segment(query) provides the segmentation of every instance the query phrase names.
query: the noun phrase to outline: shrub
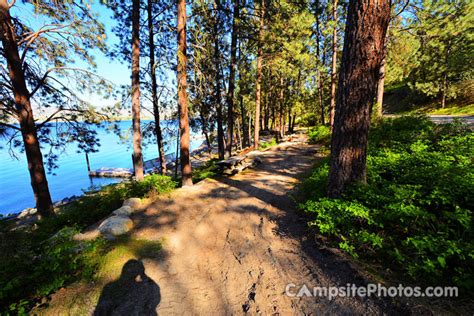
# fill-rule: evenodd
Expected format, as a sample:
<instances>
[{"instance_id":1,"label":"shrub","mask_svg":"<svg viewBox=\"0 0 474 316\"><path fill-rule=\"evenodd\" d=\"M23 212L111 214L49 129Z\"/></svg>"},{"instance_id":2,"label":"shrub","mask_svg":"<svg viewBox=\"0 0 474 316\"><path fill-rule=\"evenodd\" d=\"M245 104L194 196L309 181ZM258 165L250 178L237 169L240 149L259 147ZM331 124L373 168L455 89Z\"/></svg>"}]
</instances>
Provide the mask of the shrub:
<instances>
[{"instance_id":1,"label":"shrub","mask_svg":"<svg viewBox=\"0 0 474 316\"><path fill-rule=\"evenodd\" d=\"M271 139L271 140L267 142L263 142L259 144L259 150L263 150L273 146L277 145L276 139L274 138Z\"/></svg>"},{"instance_id":2,"label":"shrub","mask_svg":"<svg viewBox=\"0 0 474 316\"><path fill-rule=\"evenodd\" d=\"M309 113L302 115L299 119L299 120L298 124L303 127L308 127L315 126L318 124L319 120L319 118L317 114L313 113Z\"/></svg>"},{"instance_id":3,"label":"shrub","mask_svg":"<svg viewBox=\"0 0 474 316\"><path fill-rule=\"evenodd\" d=\"M330 127L322 125L310 129L308 133L309 142L313 144L318 143L329 143L331 135L330 128Z\"/></svg>"},{"instance_id":4,"label":"shrub","mask_svg":"<svg viewBox=\"0 0 474 316\"><path fill-rule=\"evenodd\" d=\"M472 212L474 204L474 135L469 129L456 122L445 126L436 126L425 118L405 117L383 121L370 132L367 184L352 186L341 199L329 199L324 197L328 172L327 164L315 170L312 176L301 187L308 200L300 206L314 218L309 224L318 228L321 234L329 236L342 249L352 255L381 260L394 269L407 273L414 279L434 284L438 282L453 283L466 289L474 287L474 256Z\"/></svg>"},{"instance_id":5,"label":"shrub","mask_svg":"<svg viewBox=\"0 0 474 316\"><path fill-rule=\"evenodd\" d=\"M94 241L77 243L71 237L84 228L100 220L122 205L123 201L130 197L140 197L167 192L176 187L176 183L169 177L158 175L147 175L142 182L128 181L103 187L100 191L87 193L79 199L69 204L62 206L57 216L43 219L37 223L37 228L33 230L25 230L11 229L4 223L0 223L0 307L9 309L9 313L16 314L26 312L33 302L39 298L49 294L68 283L78 279L87 279L92 277L99 258L105 248L105 243L101 238Z\"/></svg>"}]
</instances>

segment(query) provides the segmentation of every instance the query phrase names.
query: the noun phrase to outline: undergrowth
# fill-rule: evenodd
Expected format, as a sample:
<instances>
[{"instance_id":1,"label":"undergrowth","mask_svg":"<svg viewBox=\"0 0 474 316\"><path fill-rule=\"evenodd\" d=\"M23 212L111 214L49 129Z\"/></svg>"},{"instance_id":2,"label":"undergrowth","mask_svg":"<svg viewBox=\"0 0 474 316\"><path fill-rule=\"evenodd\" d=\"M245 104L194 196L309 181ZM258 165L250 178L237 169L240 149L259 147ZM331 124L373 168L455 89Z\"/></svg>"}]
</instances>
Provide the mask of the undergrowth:
<instances>
[{"instance_id":1,"label":"undergrowth","mask_svg":"<svg viewBox=\"0 0 474 316\"><path fill-rule=\"evenodd\" d=\"M16 229L6 222L0 222L0 313L7 315L23 314L43 297L71 282L81 279L88 279L92 278L99 259L107 248L104 240L100 239L84 242L77 242L71 237L86 227L102 219L121 206L124 200L131 197L146 197L171 191L177 184L168 177L159 175L148 175L142 182L128 181L104 187L100 191L87 193L79 199L69 204L61 206L56 216L38 221L34 229Z\"/></svg>"},{"instance_id":2,"label":"undergrowth","mask_svg":"<svg viewBox=\"0 0 474 316\"><path fill-rule=\"evenodd\" d=\"M316 227L321 235L328 236L330 241L352 256L379 262L384 266L409 276L413 280L427 284L454 284L466 290L474 288L474 254L472 212L474 204L474 135L469 127L458 122L438 127L426 118L409 116L395 119L387 119L372 128L370 133L367 163L367 184L354 185L339 199L330 199L325 197L328 173L328 161L323 162L302 185L301 192L305 202L299 206L313 218L309 224Z\"/></svg>"}]
</instances>

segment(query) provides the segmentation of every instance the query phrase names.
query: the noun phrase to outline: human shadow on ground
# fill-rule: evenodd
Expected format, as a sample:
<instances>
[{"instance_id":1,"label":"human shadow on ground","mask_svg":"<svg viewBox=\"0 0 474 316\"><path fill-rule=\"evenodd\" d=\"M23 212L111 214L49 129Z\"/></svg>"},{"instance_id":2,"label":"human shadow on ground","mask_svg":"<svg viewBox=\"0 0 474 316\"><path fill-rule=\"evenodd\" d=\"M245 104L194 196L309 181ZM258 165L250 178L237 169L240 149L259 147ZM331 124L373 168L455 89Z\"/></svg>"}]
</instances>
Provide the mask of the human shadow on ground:
<instances>
[{"instance_id":1,"label":"human shadow on ground","mask_svg":"<svg viewBox=\"0 0 474 316\"><path fill-rule=\"evenodd\" d=\"M125 263L122 269L122 272L119 279L109 283L104 287L93 315L95 316L110 315L157 315L156 309L159 304L161 299L160 288L154 281L145 274L145 269L143 263L138 260L132 259Z\"/></svg>"}]
</instances>

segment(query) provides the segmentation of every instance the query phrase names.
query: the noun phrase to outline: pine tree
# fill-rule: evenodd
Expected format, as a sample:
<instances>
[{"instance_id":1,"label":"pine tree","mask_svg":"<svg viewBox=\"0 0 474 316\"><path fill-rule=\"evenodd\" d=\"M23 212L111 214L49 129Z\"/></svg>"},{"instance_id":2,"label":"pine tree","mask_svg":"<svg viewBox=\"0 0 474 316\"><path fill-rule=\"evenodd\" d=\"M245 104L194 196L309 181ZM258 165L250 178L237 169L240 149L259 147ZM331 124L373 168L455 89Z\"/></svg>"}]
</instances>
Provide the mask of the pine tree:
<instances>
[{"instance_id":1,"label":"pine tree","mask_svg":"<svg viewBox=\"0 0 474 316\"><path fill-rule=\"evenodd\" d=\"M178 59L177 67L178 87L178 107L179 117L180 139L180 159L182 178L182 186L189 186L193 185L192 178L192 169L190 161L190 131L188 113L187 79L187 47L186 38L187 34L186 29L186 22L187 18L186 11L186 0L178 0L177 5L177 23L178 45L177 59Z\"/></svg>"},{"instance_id":2,"label":"pine tree","mask_svg":"<svg viewBox=\"0 0 474 316\"><path fill-rule=\"evenodd\" d=\"M366 162L367 140L370 121L370 109L375 96L379 68L384 56L384 44L386 33L390 18L390 0L378 1L374 0L368 1L350 0L344 40L344 44L337 97L334 125L331 140L331 148L330 169L328 183L328 197L339 197L351 183L366 181Z\"/></svg>"},{"instance_id":3,"label":"pine tree","mask_svg":"<svg viewBox=\"0 0 474 316\"><path fill-rule=\"evenodd\" d=\"M14 131L9 142L22 147L26 155L32 187L38 212L42 216L53 215L53 206L46 175L45 164L51 170L56 168L57 151L62 151L68 142L77 142L81 151L94 152L98 143L95 131L88 126L108 117L99 113L88 103L75 93L74 85L83 89L88 87L92 92L96 87L106 93L110 91L110 84L105 80L97 76L93 71L95 64L88 48L95 47L105 52L103 27L90 12L90 4L49 1L37 1L27 4L36 16L44 17L47 23L35 29L31 28L25 23L23 16L11 17L11 8L18 3L14 1L0 0L0 38L3 47L0 52L6 64L0 64L0 74L3 80L0 86L0 126ZM33 102L37 111L46 110L51 106L57 107L43 120L37 121L34 115ZM92 69L84 69L73 66L76 58L87 61ZM41 146L51 147L46 160L43 160ZM18 120L19 127L8 122ZM21 141L15 138L21 134ZM62 124L56 124L60 119Z\"/></svg>"}]
</instances>

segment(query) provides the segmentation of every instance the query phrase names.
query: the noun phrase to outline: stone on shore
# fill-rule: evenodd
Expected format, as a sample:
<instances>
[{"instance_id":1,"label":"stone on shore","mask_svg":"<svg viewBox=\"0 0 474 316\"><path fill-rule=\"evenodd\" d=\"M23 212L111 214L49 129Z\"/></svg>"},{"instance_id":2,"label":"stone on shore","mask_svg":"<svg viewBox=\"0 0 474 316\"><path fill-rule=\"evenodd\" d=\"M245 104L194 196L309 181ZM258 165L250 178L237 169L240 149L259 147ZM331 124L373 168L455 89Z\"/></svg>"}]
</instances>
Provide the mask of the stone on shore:
<instances>
[{"instance_id":1,"label":"stone on shore","mask_svg":"<svg viewBox=\"0 0 474 316\"><path fill-rule=\"evenodd\" d=\"M113 215L120 216L128 216L132 214L134 210L129 206L127 205L125 205L112 212Z\"/></svg>"},{"instance_id":2,"label":"stone on shore","mask_svg":"<svg viewBox=\"0 0 474 316\"><path fill-rule=\"evenodd\" d=\"M140 198L130 198L126 200L125 200L123 204L123 206L128 206L134 211L140 209L142 206L142 202Z\"/></svg>"},{"instance_id":3,"label":"stone on shore","mask_svg":"<svg viewBox=\"0 0 474 316\"><path fill-rule=\"evenodd\" d=\"M133 227L133 221L129 217L125 216L118 216L114 215L106 219L102 222L98 228L102 235L106 237L110 237L119 236L124 234L130 231Z\"/></svg>"}]
</instances>

